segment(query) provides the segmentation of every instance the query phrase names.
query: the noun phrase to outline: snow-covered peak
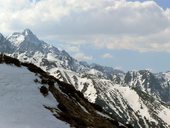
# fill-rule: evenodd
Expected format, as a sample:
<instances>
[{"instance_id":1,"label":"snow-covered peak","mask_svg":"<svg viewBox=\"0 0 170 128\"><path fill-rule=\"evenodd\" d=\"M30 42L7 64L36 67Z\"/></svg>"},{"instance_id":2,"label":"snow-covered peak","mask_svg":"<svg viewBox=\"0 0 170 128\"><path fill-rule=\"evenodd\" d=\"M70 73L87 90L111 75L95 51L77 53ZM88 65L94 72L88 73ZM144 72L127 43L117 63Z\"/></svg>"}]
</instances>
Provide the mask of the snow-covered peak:
<instances>
[{"instance_id":1,"label":"snow-covered peak","mask_svg":"<svg viewBox=\"0 0 170 128\"><path fill-rule=\"evenodd\" d=\"M19 47L22 43L30 43L36 45L38 45L42 43L42 41L40 41L32 31L28 29L26 29L22 32L14 32L12 35L7 38L7 40L9 40L13 46L14 45L15 47Z\"/></svg>"},{"instance_id":2,"label":"snow-covered peak","mask_svg":"<svg viewBox=\"0 0 170 128\"><path fill-rule=\"evenodd\" d=\"M18 33L13 33L8 39L11 43L13 45L17 47L25 40L25 37L22 35Z\"/></svg>"}]
</instances>

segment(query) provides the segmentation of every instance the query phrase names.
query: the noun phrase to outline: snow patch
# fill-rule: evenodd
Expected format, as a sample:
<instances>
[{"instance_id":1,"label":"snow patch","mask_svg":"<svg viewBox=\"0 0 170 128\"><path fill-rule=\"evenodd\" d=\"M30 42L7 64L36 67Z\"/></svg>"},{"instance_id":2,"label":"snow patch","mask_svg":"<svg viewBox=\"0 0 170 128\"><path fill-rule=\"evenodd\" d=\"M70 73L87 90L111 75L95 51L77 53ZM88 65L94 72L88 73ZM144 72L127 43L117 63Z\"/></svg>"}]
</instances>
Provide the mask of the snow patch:
<instances>
[{"instance_id":1,"label":"snow patch","mask_svg":"<svg viewBox=\"0 0 170 128\"><path fill-rule=\"evenodd\" d=\"M17 35L11 35L13 36L9 37L9 41L15 46L17 47L25 40L25 36L16 34Z\"/></svg>"},{"instance_id":2,"label":"snow patch","mask_svg":"<svg viewBox=\"0 0 170 128\"><path fill-rule=\"evenodd\" d=\"M18 68L14 66L9 66L5 64L0 64L0 96L0 127L7 128L69 128L69 125L64 122L59 120L54 117L50 111L45 108L44 109L44 105L51 107L56 107L58 103L50 93L49 94L48 96L44 98L44 96L40 93L39 88L41 85L37 83L34 82L34 79L36 79L36 77L34 73L32 73L25 68Z\"/></svg>"}]
</instances>

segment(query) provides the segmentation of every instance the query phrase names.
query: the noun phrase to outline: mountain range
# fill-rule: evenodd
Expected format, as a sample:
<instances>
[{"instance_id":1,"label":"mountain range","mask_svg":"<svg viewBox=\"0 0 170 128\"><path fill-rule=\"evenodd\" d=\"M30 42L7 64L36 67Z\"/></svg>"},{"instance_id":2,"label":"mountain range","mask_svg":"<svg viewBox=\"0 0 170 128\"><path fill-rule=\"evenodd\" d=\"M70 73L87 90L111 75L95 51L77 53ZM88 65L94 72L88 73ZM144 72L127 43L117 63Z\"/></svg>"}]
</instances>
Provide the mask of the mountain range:
<instances>
[{"instance_id":1,"label":"mountain range","mask_svg":"<svg viewBox=\"0 0 170 128\"><path fill-rule=\"evenodd\" d=\"M62 51L52 45L48 44L41 40L34 34L28 29L26 29L22 32L16 32L9 36L5 37L0 33L0 52L12 57L18 59L22 62L27 63L31 63L39 67L44 71L53 76L57 79L66 83L73 85L75 89L83 93L84 97L88 99L92 103L94 103L102 107L102 109L112 117L116 119L125 124L130 124L136 128L146 128L151 127L155 128L158 127L162 128L166 128L170 127L170 104L170 72L157 73L153 73L147 70L133 71L126 72L112 68L113 67L102 66L98 64L89 64L85 62L79 61L70 56L66 51L62 50Z\"/></svg>"},{"instance_id":2,"label":"mountain range","mask_svg":"<svg viewBox=\"0 0 170 128\"><path fill-rule=\"evenodd\" d=\"M101 107L89 102L84 97L82 93L76 90L73 86L66 83L62 82L54 77L49 75L40 68L30 63L24 63L14 58L7 56L3 54L0 54L0 88L1 86L0 95L0 127L9 128L13 127L16 128L70 128L68 127L75 128L111 128L128 128L120 122L113 118L107 115L107 113L103 112Z\"/></svg>"}]
</instances>

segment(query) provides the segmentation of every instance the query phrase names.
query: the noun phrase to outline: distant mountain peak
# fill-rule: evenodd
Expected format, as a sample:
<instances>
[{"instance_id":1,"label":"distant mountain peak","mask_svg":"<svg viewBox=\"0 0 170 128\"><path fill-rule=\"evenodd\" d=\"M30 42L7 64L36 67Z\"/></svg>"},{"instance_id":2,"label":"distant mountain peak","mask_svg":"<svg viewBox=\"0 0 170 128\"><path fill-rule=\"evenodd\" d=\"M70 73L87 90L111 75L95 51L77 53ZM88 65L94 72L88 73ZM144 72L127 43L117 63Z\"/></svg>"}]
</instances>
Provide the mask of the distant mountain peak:
<instances>
[{"instance_id":1,"label":"distant mountain peak","mask_svg":"<svg viewBox=\"0 0 170 128\"><path fill-rule=\"evenodd\" d=\"M25 30L21 33L26 36L33 35L34 35L32 31L29 29L28 28L24 29Z\"/></svg>"},{"instance_id":2,"label":"distant mountain peak","mask_svg":"<svg viewBox=\"0 0 170 128\"><path fill-rule=\"evenodd\" d=\"M43 42L41 41L40 41L34 33L29 29L25 29L21 32L14 32L10 37L9 35L8 39L11 43L12 44L16 47L19 47L21 44L26 43L37 45L37 46Z\"/></svg>"}]
</instances>

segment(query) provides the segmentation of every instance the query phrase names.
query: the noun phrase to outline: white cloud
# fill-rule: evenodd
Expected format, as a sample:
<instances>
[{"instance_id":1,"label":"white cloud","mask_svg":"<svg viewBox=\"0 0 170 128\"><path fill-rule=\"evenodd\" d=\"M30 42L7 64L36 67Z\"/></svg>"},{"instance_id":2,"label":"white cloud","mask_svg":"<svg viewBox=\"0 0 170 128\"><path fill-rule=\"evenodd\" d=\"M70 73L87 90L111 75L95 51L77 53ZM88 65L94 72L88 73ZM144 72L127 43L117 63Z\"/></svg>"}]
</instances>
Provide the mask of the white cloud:
<instances>
[{"instance_id":1,"label":"white cloud","mask_svg":"<svg viewBox=\"0 0 170 128\"><path fill-rule=\"evenodd\" d=\"M93 57L92 56L88 56L83 53L76 53L74 57L78 60L81 61L88 61L93 59Z\"/></svg>"},{"instance_id":2,"label":"white cloud","mask_svg":"<svg viewBox=\"0 0 170 128\"><path fill-rule=\"evenodd\" d=\"M117 36L107 37L109 36L101 37L97 37L95 38L100 38L94 40L96 48L97 47L102 48L106 48L112 50L116 49L120 49L133 50L141 52L149 52L147 51L156 52L170 52L170 30L169 28L157 33L155 33L143 36L141 35L142 36L137 35L133 36L125 36L127 35L121 36Z\"/></svg>"},{"instance_id":3,"label":"white cloud","mask_svg":"<svg viewBox=\"0 0 170 128\"><path fill-rule=\"evenodd\" d=\"M114 57L109 53L106 53L101 56L101 57L107 59Z\"/></svg>"},{"instance_id":4,"label":"white cloud","mask_svg":"<svg viewBox=\"0 0 170 128\"><path fill-rule=\"evenodd\" d=\"M76 46L68 46L67 50L68 48L68 51L73 52L79 52L80 50L80 48Z\"/></svg>"},{"instance_id":5,"label":"white cloud","mask_svg":"<svg viewBox=\"0 0 170 128\"><path fill-rule=\"evenodd\" d=\"M10 33L14 31L19 31L25 28L29 28L33 30L37 34L45 39L53 37L55 39L60 39L63 41L74 43L87 43L98 48L117 49L123 49L134 50L143 52L150 51L170 52L170 9L164 10L153 1L137 2L131 2L124 0L40 0L36 4L35 1L30 4L30 0L0 0L0 29L2 33ZM71 47L72 51L79 51L75 47Z\"/></svg>"},{"instance_id":6,"label":"white cloud","mask_svg":"<svg viewBox=\"0 0 170 128\"><path fill-rule=\"evenodd\" d=\"M61 46L62 49L72 53L76 53L80 52L80 46L78 45L77 47L77 45L63 44Z\"/></svg>"}]
</instances>

